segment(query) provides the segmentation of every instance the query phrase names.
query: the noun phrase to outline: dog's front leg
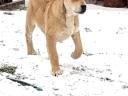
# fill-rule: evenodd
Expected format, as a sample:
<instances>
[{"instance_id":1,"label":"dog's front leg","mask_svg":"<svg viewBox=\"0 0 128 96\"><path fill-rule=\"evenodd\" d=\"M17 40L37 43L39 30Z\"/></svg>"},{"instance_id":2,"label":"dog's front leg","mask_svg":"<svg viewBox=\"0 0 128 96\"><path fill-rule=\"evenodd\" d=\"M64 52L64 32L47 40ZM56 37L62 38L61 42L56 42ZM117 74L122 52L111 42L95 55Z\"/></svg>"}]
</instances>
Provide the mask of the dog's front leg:
<instances>
[{"instance_id":1,"label":"dog's front leg","mask_svg":"<svg viewBox=\"0 0 128 96\"><path fill-rule=\"evenodd\" d=\"M51 65L52 69L52 75L57 76L62 74L62 70L61 72L59 65L58 56L56 48L56 41L55 36L46 36L47 44L48 55L49 55Z\"/></svg>"},{"instance_id":2,"label":"dog's front leg","mask_svg":"<svg viewBox=\"0 0 128 96\"><path fill-rule=\"evenodd\" d=\"M80 35L80 33L78 32L76 33L71 36L75 45L75 50L71 55L72 58L76 59L80 57L83 51L81 40Z\"/></svg>"}]
</instances>

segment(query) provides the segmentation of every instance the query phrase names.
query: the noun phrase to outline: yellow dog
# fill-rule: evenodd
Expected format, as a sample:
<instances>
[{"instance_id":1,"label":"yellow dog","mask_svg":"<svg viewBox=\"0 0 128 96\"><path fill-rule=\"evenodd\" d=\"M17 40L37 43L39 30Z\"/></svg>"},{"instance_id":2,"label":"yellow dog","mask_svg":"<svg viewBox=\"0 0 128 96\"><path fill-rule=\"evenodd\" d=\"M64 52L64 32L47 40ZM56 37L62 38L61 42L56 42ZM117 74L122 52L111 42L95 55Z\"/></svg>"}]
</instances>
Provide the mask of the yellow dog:
<instances>
[{"instance_id":1,"label":"yellow dog","mask_svg":"<svg viewBox=\"0 0 128 96\"><path fill-rule=\"evenodd\" d=\"M84 13L86 10L86 5L85 0L29 0L29 6L27 11L26 24L26 38L28 54L33 55L31 54L35 55L36 53L33 47L32 38L32 33L35 27L35 25L37 25L45 35L46 37L47 48L51 64L52 70L52 74L56 76L62 74L61 69L60 71L58 56L56 48L56 42L60 42L71 36L73 40L75 45L75 49L73 53L71 55L72 58L76 59L80 57L83 51L80 37L79 28L79 22L78 15Z\"/></svg>"}]
</instances>

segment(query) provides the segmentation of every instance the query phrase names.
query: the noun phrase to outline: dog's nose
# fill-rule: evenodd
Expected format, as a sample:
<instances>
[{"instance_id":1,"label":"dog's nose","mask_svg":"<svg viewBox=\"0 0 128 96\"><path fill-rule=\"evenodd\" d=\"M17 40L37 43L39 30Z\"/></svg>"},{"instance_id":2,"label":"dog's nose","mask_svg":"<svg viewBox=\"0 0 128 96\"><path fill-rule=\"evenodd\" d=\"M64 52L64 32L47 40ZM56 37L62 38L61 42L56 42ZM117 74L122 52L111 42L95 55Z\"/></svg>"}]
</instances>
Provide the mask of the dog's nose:
<instances>
[{"instance_id":1,"label":"dog's nose","mask_svg":"<svg viewBox=\"0 0 128 96\"><path fill-rule=\"evenodd\" d=\"M86 10L86 5L81 5L81 13L80 11L81 14L85 12Z\"/></svg>"}]
</instances>

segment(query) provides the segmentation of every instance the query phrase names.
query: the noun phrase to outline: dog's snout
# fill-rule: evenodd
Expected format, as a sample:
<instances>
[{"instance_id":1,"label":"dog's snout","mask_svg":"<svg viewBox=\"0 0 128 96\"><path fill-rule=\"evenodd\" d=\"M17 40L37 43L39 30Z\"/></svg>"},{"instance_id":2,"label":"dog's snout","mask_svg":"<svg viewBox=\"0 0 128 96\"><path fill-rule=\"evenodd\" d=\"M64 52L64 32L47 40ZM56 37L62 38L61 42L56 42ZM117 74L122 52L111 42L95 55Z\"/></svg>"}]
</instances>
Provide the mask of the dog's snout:
<instances>
[{"instance_id":1,"label":"dog's snout","mask_svg":"<svg viewBox=\"0 0 128 96\"><path fill-rule=\"evenodd\" d=\"M86 10L86 5L81 5L81 13L80 11L81 14L85 12Z\"/></svg>"}]
</instances>

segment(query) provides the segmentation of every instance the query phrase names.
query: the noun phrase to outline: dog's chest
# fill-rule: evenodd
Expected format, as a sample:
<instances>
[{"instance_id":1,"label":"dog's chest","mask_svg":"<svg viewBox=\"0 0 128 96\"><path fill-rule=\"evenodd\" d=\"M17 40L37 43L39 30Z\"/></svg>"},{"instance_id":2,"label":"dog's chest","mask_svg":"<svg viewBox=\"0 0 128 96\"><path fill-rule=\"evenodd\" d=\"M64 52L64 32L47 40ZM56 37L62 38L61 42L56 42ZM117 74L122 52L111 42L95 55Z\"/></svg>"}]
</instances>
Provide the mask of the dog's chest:
<instances>
[{"instance_id":1,"label":"dog's chest","mask_svg":"<svg viewBox=\"0 0 128 96\"><path fill-rule=\"evenodd\" d=\"M76 26L74 16L66 16L66 28L65 26L61 32L58 32L57 37L57 41L61 42L69 37L73 34L77 32L78 32L78 26Z\"/></svg>"}]
</instances>

